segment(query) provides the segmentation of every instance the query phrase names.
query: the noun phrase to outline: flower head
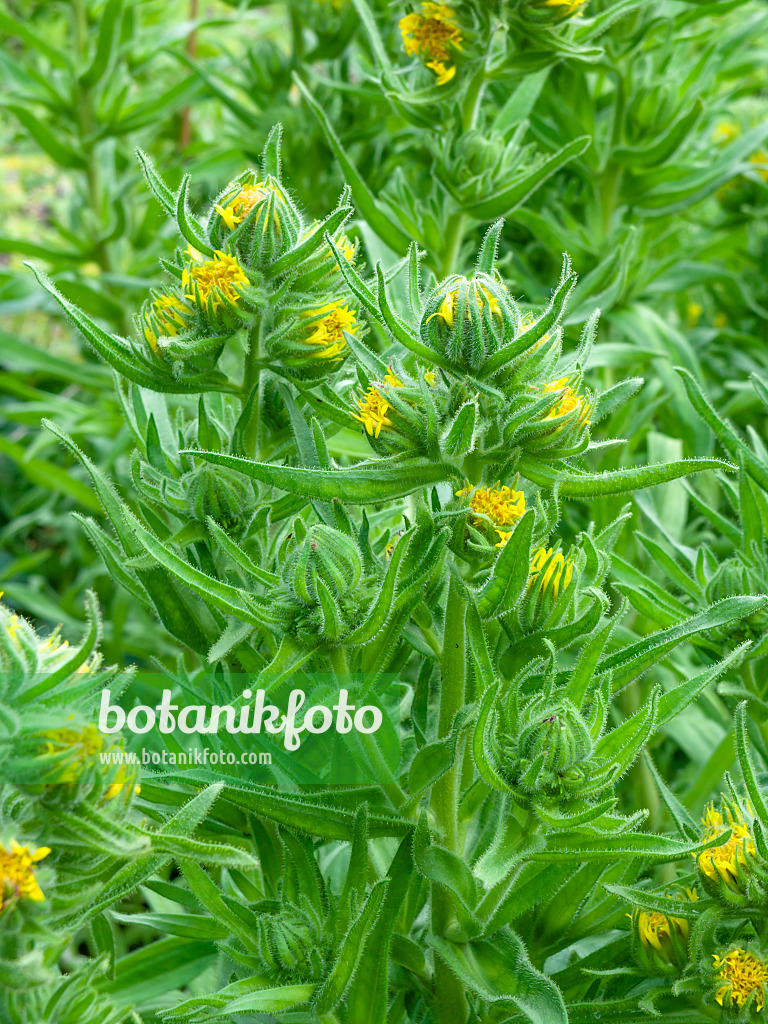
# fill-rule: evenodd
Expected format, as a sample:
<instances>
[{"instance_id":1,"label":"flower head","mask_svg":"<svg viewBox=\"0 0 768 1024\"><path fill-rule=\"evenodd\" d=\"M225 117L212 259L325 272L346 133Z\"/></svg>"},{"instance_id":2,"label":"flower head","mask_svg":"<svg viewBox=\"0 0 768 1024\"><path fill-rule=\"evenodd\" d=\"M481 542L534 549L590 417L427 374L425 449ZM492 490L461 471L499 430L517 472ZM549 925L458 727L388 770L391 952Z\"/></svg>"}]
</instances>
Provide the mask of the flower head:
<instances>
[{"instance_id":1,"label":"flower head","mask_svg":"<svg viewBox=\"0 0 768 1024\"><path fill-rule=\"evenodd\" d=\"M56 783L76 784L89 766L89 762L98 757L105 749L103 734L95 725L89 725L84 728L66 727L47 731L42 735L45 742L41 753L53 755L69 752L70 756L63 764L56 777ZM124 764L118 764L116 772L104 795L104 800L111 800L122 792L126 785L132 785L132 779ZM136 794L140 793L141 787L137 785L133 788Z\"/></svg>"},{"instance_id":2,"label":"flower head","mask_svg":"<svg viewBox=\"0 0 768 1024\"><path fill-rule=\"evenodd\" d=\"M251 185L239 185L235 184L214 208L224 222L228 229L232 230L245 219L252 209L258 204L269 198L270 192L278 194L276 189L267 183L258 182ZM275 214L276 223L279 228L279 223Z\"/></svg>"},{"instance_id":3,"label":"flower head","mask_svg":"<svg viewBox=\"0 0 768 1024\"><path fill-rule=\"evenodd\" d=\"M713 954L714 968L717 981L723 982L716 988L715 998L718 1004L743 1008L750 999L753 1009L759 1012L764 1009L766 1001L766 987L768 983L768 967L761 957L752 952L736 947L723 955Z\"/></svg>"},{"instance_id":4,"label":"flower head","mask_svg":"<svg viewBox=\"0 0 768 1024\"><path fill-rule=\"evenodd\" d=\"M667 954L674 934L687 941L689 933L689 925L687 920L683 918L669 917L659 912L652 912L640 911L637 916L637 924L640 940L646 949L652 949L663 954Z\"/></svg>"},{"instance_id":5,"label":"flower head","mask_svg":"<svg viewBox=\"0 0 768 1024\"><path fill-rule=\"evenodd\" d=\"M538 579L538 589L543 593L551 589L553 597L556 601L562 584L564 590L570 584L574 570L574 565L572 559L566 559L560 551L556 552L551 548L540 547L534 555L530 564L531 576L528 587L532 587Z\"/></svg>"},{"instance_id":6,"label":"flower head","mask_svg":"<svg viewBox=\"0 0 768 1024\"><path fill-rule=\"evenodd\" d=\"M399 23L405 51L408 56L420 56L424 61L426 66L436 74L438 85L445 84L455 76L456 68L450 64L452 49L461 50L462 34L455 22L455 12L451 7L433 2L422 2L422 14L413 12L402 18Z\"/></svg>"},{"instance_id":7,"label":"flower head","mask_svg":"<svg viewBox=\"0 0 768 1024\"><path fill-rule=\"evenodd\" d=\"M590 410L588 403L584 401L570 385L569 378L561 378L544 385L542 391L547 392L562 392L559 400L550 410L544 419L553 419L562 417L578 409L576 421L579 425L584 424L589 426L591 422L589 418Z\"/></svg>"},{"instance_id":8,"label":"flower head","mask_svg":"<svg viewBox=\"0 0 768 1024\"><path fill-rule=\"evenodd\" d=\"M305 312L301 316L312 319L308 334L305 339L306 343L318 347L317 357L327 359L338 358L346 346L344 332L355 334L360 327L356 319L356 310L350 310L347 304L340 301L334 301L319 308Z\"/></svg>"},{"instance_id":9,"label":"flower head","mask_svg":"<svg viewBox=\"0 0 768 1024\"><path fill-rule=\"evenodd\" d=\"M358 413L352 413L353 417L363 424L368 435L378 439L383 428L394 426L393 422L388 415L391 405L373 385L368 390L363 398L355 398L359 409ZM402 383L390 368L385 375L386 382L393 388L402 387Z\"/></svg>"},{"instance_id":10,"label":"flower head","mask_svg":"<svg viewBox=\"0 0 768 1024\"><path fill-rule=\"evenodd\" d=\"M236 257L221 250L216 250L213 259L197 262L192 253L190 261L183 273L182 283L185 288L192 288L185 296L206 309L210 307L215 313L225 301L237 305L240 299L240 293L238 288L249 284L249 279Z\"/></svg>"},{"instance_id":11,"label":"flower head","mask_svg":"<svg viewBox=\"0 0 768 1024\"><path fill-rule=\"evenodd\" d=\"M190 311L181 298L170 293L163 293L157 295L149 306L145 306L140 318L140 322L145 339L155 353L159 352L158 336L176 337L179 332L187 328Z\"/></svg>"},{"instance_id":12,"label":"flower head","mask_svg":"<svg viewBox=\"0 0 768 1024\"><path fill-rule=\"evenodd\" d=\"M543 0L543 6L557 9L557 13L564 17L569 17L575 14L579 16L583 16L583 10L586 0Z\"/></svg>"},{"instance_id":13,"label":"flower head","mask_svg":"<svg viewBox=\"0 0 768 1024\"><path fill-rule=\"evenodd\" d=\"M697 863L704 877L718 884L722 882L727 888L737 892L741 890L742 869L748 866L748 856L754 856L756 851L754 840L740 811L726 806L727 823L722 813L709 804L701 821L704 828L703 839L713 839L728 828L732 830L731 838L723 845L706 849L697 856Z\"/></svg>"},{"instance_id":14,"label":"flower head","mask_svg":"<svg viewBox=\"0 0 768 1024\"><path fill-rule=\"evenodd\" d=\"M474 522L476 526L483 522L483 517L491 521L497 533L502 534L498 527L514 526L525 513L525 496L523 492L506 486L498 488L473 487L468 486L456 492L457 497L471 496L469 504L470 509L478 515ZM504 540L508 539L512 532L505 534Z\"/></svg>"},{"instance_id":15,"label":"flower head","mask_svg":"<svg viewBox=\"0 0 768 1024\"><path fill-rule=\"evenodd\" d=\"M9 851L0 843L0 886L4 898L25 898L37 902L44 900L44 895L34 875L34 866L50 854L50 847L41 847L31 851L29 847L19 845L15 840L11 840Z\"/></svg>"}]
</instances>

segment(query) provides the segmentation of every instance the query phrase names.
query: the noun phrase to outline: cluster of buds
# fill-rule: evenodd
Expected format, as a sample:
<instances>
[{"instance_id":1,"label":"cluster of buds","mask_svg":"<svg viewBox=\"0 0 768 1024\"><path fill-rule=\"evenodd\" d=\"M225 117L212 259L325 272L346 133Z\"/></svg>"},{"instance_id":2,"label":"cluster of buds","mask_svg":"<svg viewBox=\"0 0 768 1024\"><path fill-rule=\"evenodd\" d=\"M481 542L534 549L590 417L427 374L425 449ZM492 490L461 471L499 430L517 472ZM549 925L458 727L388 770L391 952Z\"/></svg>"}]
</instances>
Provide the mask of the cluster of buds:
<instances>
[{"instance_id":1,"label":"cluster of buds","mask_svg":"<svg viewBox=\"0 0 768 1024\"><path fill-rule=\"evenodd\" d=\"M282 588L274 593L274 607L293 618L291 629L300 640L309 642L321 635L331 643L341 641L352 630L374 597L376 580L364 574L363 558L358 545L352 537L324 524L315 524L307 529L298 518L285 546L280 573Z\"/></svg>"}]
</instances>

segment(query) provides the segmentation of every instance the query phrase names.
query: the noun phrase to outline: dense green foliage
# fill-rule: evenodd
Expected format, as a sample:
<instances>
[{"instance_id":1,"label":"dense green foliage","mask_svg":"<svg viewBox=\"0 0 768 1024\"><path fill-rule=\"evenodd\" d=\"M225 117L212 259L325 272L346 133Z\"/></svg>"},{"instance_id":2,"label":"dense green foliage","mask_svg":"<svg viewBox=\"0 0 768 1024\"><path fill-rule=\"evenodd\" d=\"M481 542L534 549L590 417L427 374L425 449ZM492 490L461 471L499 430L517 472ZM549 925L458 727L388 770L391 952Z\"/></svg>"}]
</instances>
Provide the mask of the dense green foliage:
<instances>
[{"instance_id":1,"label":"dense green foliage","mask_svg":"<svg viewBox=\"0 0 768 1024\"><path fill-rule=\"evenodd\" d=\"M298 1024L581 1024L588 1021L759 1022L768 1018L768 359L763 265L768 187L768 12L761 0L465 0L449 5L361 0L293 0L263 5L125 0L7 1L0 9L6 235L0 277L0 587L0 1023L288 1021ZM386 709L384 729L337 743L318 735L295 753L262 736L105 735L97 726L102 689L124 705L156 705L167 687L177 704L247 706L246 687L282 707L297 685L330 705L340 696ZM182 770L159 759L190 744L231 760ZM145 748L158 756L148 769L118 759ZM250 749L271 755L246 771L239 756Z\"/></svg>"}]
</instances>

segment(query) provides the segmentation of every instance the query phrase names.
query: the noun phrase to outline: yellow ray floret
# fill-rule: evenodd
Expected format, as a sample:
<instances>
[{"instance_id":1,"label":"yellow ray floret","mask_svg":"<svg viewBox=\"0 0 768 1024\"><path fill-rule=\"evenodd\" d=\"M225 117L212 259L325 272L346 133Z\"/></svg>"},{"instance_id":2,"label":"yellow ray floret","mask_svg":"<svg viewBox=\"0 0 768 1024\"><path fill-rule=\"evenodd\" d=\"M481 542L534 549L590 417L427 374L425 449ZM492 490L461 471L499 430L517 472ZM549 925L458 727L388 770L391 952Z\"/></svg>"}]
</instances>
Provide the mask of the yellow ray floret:
<instances>
[{"instance_id":1,"label":"yellow ray floret","mask_svg":"<svg viewBox=\"0 0 768 1024\"><path fill-rule=\"evenodd\" d=\"M186 288L192 285L194 290L186 293L186 297L193 301L198 301L206 309L210 303L215 313L225 300L237 305L241 297L237 287L247 286L250 281L235 256L216 249L213 259L191 264L183 271L182 284Z\"/></svg>"},{"instance_id":2,"label":"yellow ray floret","mask_svg":"<svg viewBox=\"0 0 768 1024\"><path fill-rule=\"evenodd\" d=\"M478 309L482 311L485 302L491 314L500 316L501 312L498 299L487 288L475 281L470 282ZM426 319L428 323L433 317L438 316L449 326L453 326L459 290L457 289L446 294L437 312Z\"/></svg>"},{"instance_id":3,"label":"yellow ray floret","mask_svg":"<svg viewBox=\"0 0 768 1024\"><path fill-rule=\"evenodd\" d=\"M576 418L577 423L589 426L591 422L589 415L590 410L587 402L579 396L574 388L569 385L569 378L561 378L543 386L543 392L562 392L561 398L546 415L545 419L553 419L561 417L578 409L578 414Z\"/></svg>"},{"instance_id":4,"label":"yellow ray floret","mask_svg":"<svg viewBox=\"0 0 768 1024\"><path fill-rule=\"evenodd\" d=\"M11 840L10 852L0 845L0 876L3 891L10 889L11 895L37 902L44 900L44 895L34 875L34 866L50 854L51 850L47 847L42 847L32 850L26 846L22 847L15 840Z\"/></svg>"},{"instance_id":5,"label":"yellow ray floret","mask_svg":"<svg viewBox=\"0 0 768 1024\"><path fill-rule=\"evenodd\" d=\"M763 1010L765 1005L765 986L768 982L768 967L756 954L737 948L728 952L722 957L713 953L714 966L718 978L725 982L717 989L715 997L720 1005L735 1005L741 1009L754 992L753 1009L759 1012Z\"/></svg>"}]
</instances>

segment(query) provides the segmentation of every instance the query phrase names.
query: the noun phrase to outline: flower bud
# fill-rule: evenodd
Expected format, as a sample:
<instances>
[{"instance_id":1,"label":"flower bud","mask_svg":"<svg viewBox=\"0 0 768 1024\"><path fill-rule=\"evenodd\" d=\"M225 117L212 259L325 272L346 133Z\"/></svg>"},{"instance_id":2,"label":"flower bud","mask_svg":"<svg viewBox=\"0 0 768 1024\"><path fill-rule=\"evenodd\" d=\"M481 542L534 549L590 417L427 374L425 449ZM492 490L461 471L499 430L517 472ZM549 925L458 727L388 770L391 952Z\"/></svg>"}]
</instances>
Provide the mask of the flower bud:
<instances>
[{"instance_id":1,"label":"flower bud","mask_svg":"<svg viewBox=\"0 0 768 1024\"><path fill-rule=\"evenodd\" d=\"M722 845L709 847L694 857L702 883L708 894L730 905L745 906L756 903L764 904L767 898L768 868L758 854L751 826L751 808L747 804L744 809L723 798L721 811L709 804L702 820L703 830L702 839L713 839L731 828L731 837Z\"/></svg>"},{"instance_id":2,"label":"flower bud","mask_svg":"<svg viewBox=\"0 0 768 1024\"><path fill-rule=\"evenodd\" d=\"M492 354L514 336L519 319L509 300L505 286L493 276L479 272L474 279L469 279L454 275L434 290L425 305L420 327L422 341L448 358L453 365L464 372L475 373Z\"/></svg>"},{"instance_id":3,"label":"flower bud","mask_svg":"<svg viewBox=\"0 0 768 1024\"><path fill-rule=\"evenodd\" d=\"M191 513L197 521L204 524L209 516L224 528L230 530L248 522L255 508L256 500L252 483L241 474L223 467L207 463L201 462L181 480L186 492L187 503Z\"/></svg>"},{"instance_id":4,"label":"flower bud","mask_svg":"<svg viewBox=\"0 0 768 1024\"><path fill-rule=\"evenodd\" d=\"M542 24L552 24L574 16L579 17L583 16L586 5L586 0L525 0L520 8L520 12L525 19Z\"/></svg>"},{"instance_id":5,"label":"flower bud","mask_svg":"<svg viewBox=\"0 0 768 1024\"><path fill-rule=\"evenodd\" d=\"M472 525L485 535L486 540L498 547L502 547L512 534L515 525L525 513L525 496L523 492L506 486L496 488L476 487L468 485L455 493L460 498L470 496L469 504L470 514L468 518Z\"/></svg>"},{"instance_id":6,"label":"flower bud","mask_svg":"<svg viewBox=\"0 0 768 1024\"><path fill-rule=\"evenodd\" d=\"M517 735L502 738L504 753L504 773L510 784L521 793L547 798L561 798L577 794L588 777L588 763L594 746L588 725L577 708L567 698L554 705L547 705L543 699L533 700L523 715Z\"/></svg>"},{"instance_id":7,"label":"flower bud","mask_svg":"<svg viewBox=\"0 0 768 1024\"><path fill-rule=\"evenodd\" d=\"M360 328L356 309L350 309L347 301L336 299L322 305L306 308L291 319L288 327L276 332L267 339L268 350L287 367L299 370L302 377L321 375L337 367L349 352L344 333L357 334Z\"/></svg>"},{"instance_id":8,"label":"flower bud","mask_svg":"<svg viewBox=\"0 0 768 1024\"><path fill-rule=\"evenodd\" d=\"M35 849L19 844L14 838L9 841L0 843L0 915L4 912L9 903L24 899L42 903L45 897L35 874L35 867L52 852L49 847L40 847Z\"/></svg>"},{"instance_id":9,"label":"flower bud","mask_svg":"<svg viewBox=\"0 0 768 1024\"><path fill-rule=\"evenodd\" d=\"M651 977L679 975L688 962L688 943L690 928L688 919L670 916L656 911L647 911L636 908L630 916L632 923L632 942L634 954L640 965ZM695 890L687 890L688 899L696 901L698 897Z\"/></svg>"},{"instance_id":10,"label":"flower bud","mask_svg":"<svg viewBox=\"0 0 768 1024\"><path fill-rule=\"evenodd\" d=\"M235 329L241 324L243 305L243 289L248 288L251 281L235 255L221 250L216 250L212 259L206 259L191 247L186 250L186 259L182 279L185 297L194 306L203 325L211 330L223 328Z\"/></svg>"},{"instance_id":11,"label":"flower bud","mask_svg":"<svg viewBox=\"0 0 768 1024\"><path fill-rule=\"evenodd\" d=\"M314 604L319 600L318 581L337 599L344 597L359 584L362 576L362 559L358 546L352 538L324 524L317 524L310 528L303 543L289 558L284 565L282 575L289 588L298 601L304 604Z\"/></svg>"},{"instance_id":12,"label":"flower bud","mask_svg":"<svg viewBox=\"0 0 768 1024\"><path fill-rule=\"evenodd\" d=\"M162 339L174 337L190 329L194 319L194 313L181 296L170 292L163 293L153 292L151 301L145 302L138 320L138 325L147 343L155 354L162 354Z\"/></svg>"},{"instance_id":13,"label":"flower bud","mask_svg":"<svg viewBox=\"0 0 768 1024\"><path fill-rule=\"evenodd\" d=\"M571 588L574 581L575 566L573 560L564 556L560 551L540 547L534 554L530 564L530 575L526 591L518 606L518 618L522 629L526 632L553 624L552 617L554 611L558 619L562 617L568 604L575 595L575 585Z\"/></svg>"},{"instance_id":14,"label":"flower bud","mask_svg":"<svg viewBox=\"0 0 768 1024\"><path fill-rule=\"evenodd\" d=\"M301 230L301 217L296 207L278 180L270 176L259 182L253 172L247 172L239 181L231 183L220 196L214 207L213 244L225 245L249 268L265 268L295 245Z\"/></svg>"},{"instance_id":15,"label":"flower bud","mask_svg":"<svg viewBox=\"0 0 768 1024\"><path fill-rule=\"evenodd\" d=\"M549 449L571 453L576 449L582 451L588 442L594 401L592 393L588 391L582 396L578 394L579 381L572 383L571 378L565 377L540 385L529 385L527 394L518 411L510 421L508 429L509 439L526 451L545 454Z\"/></svg>"}]
</instances>

